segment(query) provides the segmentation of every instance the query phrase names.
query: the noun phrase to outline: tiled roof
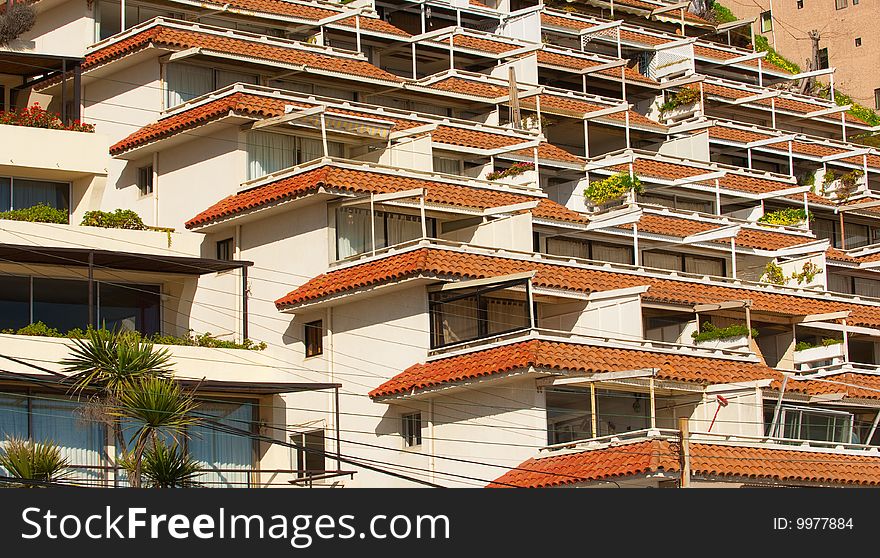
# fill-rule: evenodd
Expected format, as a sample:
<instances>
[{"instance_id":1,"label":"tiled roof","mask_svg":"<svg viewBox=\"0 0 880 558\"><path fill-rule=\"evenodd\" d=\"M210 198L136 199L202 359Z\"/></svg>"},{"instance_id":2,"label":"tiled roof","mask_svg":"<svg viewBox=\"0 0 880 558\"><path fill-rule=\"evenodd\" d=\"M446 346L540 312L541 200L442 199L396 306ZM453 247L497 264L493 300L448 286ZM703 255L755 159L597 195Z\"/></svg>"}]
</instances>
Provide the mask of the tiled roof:
<instances>
[{"instance_id":1,"label":"tiled roof","mask_svg":"<svg viewBox=\"0 0 880 558\"><path fill-rule=\"evenodd\" d=\"M581 117L583 114L604 109L609 107L591 103L575 98L544 93L540 95L541 111L549 113ZM650 119L635 111L629 110L608 114L602 118L625 122L628 112L630 124L636 126L640 125L666 130L666 126ZM533 97L527 97L519 101L522 107L537 107Z\"/></svg>"},{"instance_id":2,"label":"tiled roof","mask_svg":"<svg viewBox=\"0 0 880 558\"><path fill-rule=\"evenodd\" d=\"M539 161L552 161L575 164L579 165L583 165L585 161L579 157L565 150L547 142L542 142L538 148L538 153ZM513 153L522 157L534 158L533 149L529 148L525 148L514 152Z\"/></svg>"},{"instance_id":3,"label":"tiled roof","mask_svg":"<svg viewBox=\"0 0 880 558\"><path fill-rule=\"evenodd\" d=\"M763 134L759 132L719 126L714 126L709 129L710 138L731 141L741 143L746 143L768 139L773 137L769 134ZM823 157L843 154L850 150L844 148L806 141L792 140L792 152L817 157ZM763 147L785 151L789 148L787 140L775 143L767 144ZM873 168L880 168L880 156L873 154L868 154L868 165ZM844 159L840 161L859 165L863 163L862 156L858 155ZM853 150L863 146L852 145Z\"/></svg>"},{"instance_id":4,"label":"tiled roof","mask_svg":"<svg viewBox=\"0 0 880 558\"><path fill-rule=\"evenodd\" d=\"M561 67L577 70L582 70L602 64L601 62L584 58L564 54L552 51L542 50L538 52L538 60L539 64ZM649 77L643 75L633 68L625 67L624 71L627 81L657 84L657 81ZM608 68L597 73L613 78L620 79L620 68Z\"/></svg>"},{"instance_id":5,"label":"tiled roof","mask_svg":"<svg viewBox=\"0 0 880 558\"><path fill-rule=\"evenodd\" d=\"M119 41L109 43L104 47L88 54L82 66L84 71L144 48L151 44L155 46L177 48L197 48L287 64L302 65L308 67L352 76L363 77L397 83L403 82L400 78L373 65L365 60L343 56L335 56L316 48L285 46L280 44L247 39L243 37L229 36L189 29L181 29L160 24Z\"/></svg>"},{"instance_id":6,"label":"tiled roof","mask_svg":"<svg viewBox=\"0 0 880 558\"><path fill-rule=\"evenodd\" d=\"M579 31L600 25L600 23L596 23L566 18L550 14L542 13L541 18L542 26L550 26L567 28ZM641 33L628 29L622 27L620 31L622 41L645 45L653 46L670 42L675 39L661 37L654 35ZM612 31L606 31L608 38L616 37L616 32Z\"/></svg>"},{"instance_id":7,"label":"tiled roof","mask_svg":"<svg viewBox=\"0 0 880 558\"><path fill-rule=\"evenodd\" d=\"M236 92L217 99L168 116L144 127L110 147L110 153L114 155L150 142L188 130L226 116L231 112L240 116L266 118L284 115L285 104L305 109L315 105L308 103L288 100L244 92ZM494 132L440 124L431 134L434 142L469 148L491 150L520 144L527 140L500 131ZM423 122L382 114L377 118L394 123L393 131L406 130L423 124ZM547 149L545 154L548 159L578 162L583 161L556 147ZM366 117L378 117L367 110L331 108L332 113Z\"/></svg>"},{"instance_id":8,"label":"tiled roof","mask_svg":"<svg viewBox=\"0 0 880 558\"><path fill-rule=\"evenodd\" d=\"M599 347L575 343L533 339L413 365L368 393L373 398L391 396L447 384L488 377L531 367L589 374L648 368L658 368L657 379L708 384L753 381L780 377L779 373L763 364L630 349Z\"/></svg>"},{"instance_id":9,"label":"tiled roof","mask_svg":"<svg viewBox=\"0 0 880 558\"><path fill-rule=\"evenodd\" d=\"M547 199L508 192L460 185L361 169L343 168L331 165L323 165L316 168L229 196L202 212L186 223L188 229L279 202L316 193L319 188L357 194L398 192L418 188L426 188L426 203L471 208L479 210L539 200L538 206L531 211L535 217L569 222L586 223L585 219L579 214Z\"/></svg>"},{"instance_id":10,"label":"tiled roof","mask_svg":"<svg viewBox=\"0 0 880 558\"><path fill-rule=\"evenodd\" d=\"M736 480L747 479L794 483L815 483L837 485L875 486L880 484L880 457L874 456L749 446L738 446L690 442L689 447L692 474L701 477ZM496 479L489 487L551 487L660 472L676 472L680 470L679 451L669 440L649 440L575 453L568 453L535 459L530 459Z\"/></svg>"},{"instance_id":11,"label":"tiled roof","mask_svg":"<svg viewBox=\"0 0 880 558\"><path fill-rule=\"evenodd\" d=\"M455 34L453 45L458 48L473 50L495 54L499 54L520 48L520 45L513 44L462 34ZM448 38L441 41L447 44L450 42Z\"/></svg>"},{"instance_id":12,"label":"tiled roof","mask_svg":"<svg viewBox=\"0 0 880 558\"><path fill-rule=\"evenodd\" d=\"M340 13L334 10L324 9L316 6L282 0L230 0L229 7L256 12L286 16L316 21ZM410 37L408 33L381 19L361 16L360 25L361 29L406 37ZM355 18L353 16L330 24L356 27ZM218 0L217 3L221 5L226 4L225 1Z\"/></svg>"},{"instance_id":13,"label":"tiled roof","mask_svg":"<svg viewBox=\"0 0 880 558\"><path fill-rule=\"evenodd\" d=\"M434 89L449 91L466 95L471 95L491 99L505 96L509 94L509 88L489 83L482 82L454 77L450 77L433 83L427 86Z\"/></svg>"},{"instance_id":14,"label":"tiled roof","mask_svg":"<svg viewBox=\"0 0 880 558\"><path fill-rule=\"evenodd\" d=\"M638 223L640 233L651 233L677 237L683 237L694 234L707 231L724 226L720 224L677 217L645 213L641 217ZM768 250L772 250L799 245L815 241L816 239L800 235L788 234L771 230L765 231L742 227L736 237L737 246ZM729 244L729 239L713 241L720 244ZM631 224L624 227L631 228Z\"/></svg>"},{"instance_id":15,"label":"tiled roof","mask_svg":"<svg viewBox=\"0 0 880 558\"><path fill-rule=\"evenodd\" d=\"M681 164L640 158L633 163L634 173L640 177L647 177L672 180L705 174L708 170ZM726 189L756 194L762 194L792 188L797 185L754 176L750 176L734 172L729 172L719 180L719 185ZM807 191L808 201L812 203L827 205L834 205L833 201ZM613 172L628 171L628 164L614 165L607 168ZM802 194L795 194L786 197L801 202ZM706 182L705 185L713 185Z\"/></svg>"},{"instance_id":16,"label":"tiled roof","mask_svg":"<svg viewBox=\"0 0 880 558\"><path fill-rule=\"evenodd\" d=\"M717 60L728 60L742 56L744 52L733 52L711 47L707 44L702 44L698 43L693 46L695 56L703 58L707 58ZM792 73L768 60L764 59L761 64L763 69L789 74ZM757 68L758 64L757 59L753 59L742 63Z\"/></svg>"},{"instance_id":17,"label":"tiled roof","mask_svg":"<svg viewBox=\"0 0 880 558\"><path fill-rule=\"evenodd\" d=\"M800 100L792 99L780 96L773 99L761 99L753 103L769 107L774 103L777 109L804 114L823 109L828 108L828 105L819 102L813 103ZM758 94L753 91L743 90L705 82L702 83L704 94L720 97L727 99L738 99L752 96ZM867 124L864 121L848 113L844 113L847 121L862 124ZM840 118L836 114L834 115L826 115L825 118Z\"/></svg>"},{"instance_id":18,"label":"tiled roof","mask_svg":"<svg viewBox=\"0 0 880 558\"><path fill-rule=\"evenodd\" d=\"M535 271L532 282L536 287L560 289L586 293L646 285L651 286L642 299L664 303L690 305L748 299L752 301L752 312L764 312L793 316L851 310L849 321L854 325L880 327L880 307L857 303L750 288L718 285L579 267L543 261L510 258L435 248L421 248L363 263L329 271L308 281L303 285L276 301L277 308L313 301L359 288L388 283L419 275L448 279L471 279L495 277L517 273Z\"/></svg>"}]
</instances>

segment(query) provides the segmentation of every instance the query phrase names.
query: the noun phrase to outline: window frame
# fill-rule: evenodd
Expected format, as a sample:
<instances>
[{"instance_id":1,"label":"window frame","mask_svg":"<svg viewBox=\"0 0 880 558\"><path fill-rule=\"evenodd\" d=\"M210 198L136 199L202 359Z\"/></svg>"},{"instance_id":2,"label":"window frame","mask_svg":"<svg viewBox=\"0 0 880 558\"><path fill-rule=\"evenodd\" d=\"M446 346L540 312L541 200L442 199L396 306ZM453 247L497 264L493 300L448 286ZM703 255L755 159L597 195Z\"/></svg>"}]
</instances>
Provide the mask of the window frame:
<instances>
[{"instance_id":1,"label":"window frame","mask_svg":"<svg viewBox=\"0 0 880 558\"><path fill-rule=\"evenodd\" d=\"M313 358L323 355L323 320L319 319L303 323L303 337L305 358Z\"/></svg>"},{"instance_id":2,"label":"window frame","mask_svg":"<svg viewBox=\"0 0 880 558\"><path fill-rule=\"evenodd\" d=\"M844 9L848 7L848 3L847 0L835 0L835 9L838 10Z\"/></svg>"},{"instance_id":3,"label":"window frame","mask_svg":"<svg viewBox=\"0 0 880 558\"><path fill-rule=\"evenodd\" d=\"M422 429L424 428L421 416L421 411L401 413L401 435L403 442L403 448L408 449L419 448L422 444Z\"/></svg>"},{"instance_id":4,"label":"window frame","mask_svg":"<svg viewBox=\"0 0 880 558\"><path fill-rule=\"evenodd\" d=\"M760 13L759 19L760 18L761 33L765 33L773 31L773 18L771 9Z\"/></svg>"},{"instance_id":5,"label":"window frame","mask_svg":"<svg viewBox=\"0 0 880 558\"><path fill-rule=\"evenodd\" d=\"M645 249L641 251L641 256L642 265L644 265L644 255L649 252L651 253L677 257L680 265L678 269L669 271L678 271L695 275L700 275L699 273L687 271L687 264L686 260L688 257L693 258L699 258L709 260L715 260L721 263L722 274L718 277L727 277L728 267L726 258L722 258L711 256L681 252L675 252L668 250L661 250Z\"/></svg>"},{"instance_id":6,"label":"window frame","mask_svg":"<svg viewBox=\"0 0 880 558\"><path fill-rule=\"evenodd\" d=\"M233 236L220 240L216 241L215 245L216 251L215 255L217 260L228 261L233 261L235 248ZM222 257L222 252L227 251L228 257Z\"/></svg>"},{"instance_id":7,"label":"window frame","mask_svg":"<svg viewBox=\"0 0 880 558\"><path fill-rule=\"evenodd\" d=\"M301 479L305 479L325 473L327 471L326 460L326 445L327 437L325 428L320 428L294 433L290 435L291 443L295 446L292 450L292 462L295 458L295 463L291 463L292 468L296 469L296 478ZM316 454L307 450L310 446L308 437L320 434L320 450L324 453ZM320 460L322 466L318 469L312 469L309 465L310 458ZM313 439L312 446L316 446Z\"/></svg>"},{"instance_id":8,"label":"window frame","mask_svg":"<svg viewBox=\"0 0 880 558\"><path fill-rule=\"evenodd\" d=\"M22 181L41 182L49 184L63 185L67 185L67 206L68 218L70 214L72 202L72 182L66 181L57 181L29 178L20 176L0 175L0 179L9 179L9 204L8 208L0 207L0 211L14 210L19 209L27 209L14 207L15 191L15 181L18 180Z\"/></svg>"},{"instance_id":9,"label":"window frame","mask_svg":"<svg viewBox=\"0 0 880 558\"><path fill-rule=\"evenodd\" d=\"M818 69L828 69L830 66L830 61L828 47L824 47L826 48L819 49L818 53L819 55Z\"/></svg>"},{"instance_id":10,"label":"window frame","mask_svg":"<svg viewBox=\"0 0 880 558\"><path fill-rule=\"evenodd\" d=\"M526 324L522 326L514 326L505 330L490 333L489 312L487 299L505 298L503 297L486 297L485 294L504 290L521 285L529 290L529 279L517 279L515 280L473 288L464 288L451 291L454 295L442 300L436 300L443 290L428 291L429 326L430 348L434 350L462 343L467 343L529 329L537 314L536 307L528 305L528 300L524 301L525 317ZM477 332L475 337L442 343L442 329L440 325L444 312L437 309L446 305L455 305L457 301L465 300L469 298L476 298L477 322Z\"/></svg>"},{"instance_id":11,"label":"window frame","mask_svg":"<svg viewBox=\"0 0 880 558\"><path fill-rule=\"evenodd\" d=\"M152 163L137 168L137 186L139 191L140 197L146 197L151 196L154 192L154 169Z\"/></svg>"}]
</instances>

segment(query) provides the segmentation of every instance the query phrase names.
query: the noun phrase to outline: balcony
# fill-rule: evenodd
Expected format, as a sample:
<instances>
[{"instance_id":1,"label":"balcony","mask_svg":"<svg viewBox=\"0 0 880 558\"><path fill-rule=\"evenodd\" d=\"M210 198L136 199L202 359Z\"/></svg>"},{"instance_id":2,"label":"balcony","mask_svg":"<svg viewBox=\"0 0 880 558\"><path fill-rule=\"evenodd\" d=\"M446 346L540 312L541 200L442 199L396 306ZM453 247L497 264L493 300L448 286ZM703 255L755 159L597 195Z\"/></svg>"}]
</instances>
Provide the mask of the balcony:
<instances>
[{"instance_id":1,"label":"balcony","mask_svg":"<svg viewBox=\"0 0 880 558\"><path fill-rule=\"evenodd\" d=\"M4 145L3 154L0 158L0 174L9 175L23 175L22 169L30 169L26 172L30 178L56 180L72 180L86 176L106 175L109 162L109 143L107 138L100 134L12 125L0 125L0 144Z\"/></svg>"}]
</instances>

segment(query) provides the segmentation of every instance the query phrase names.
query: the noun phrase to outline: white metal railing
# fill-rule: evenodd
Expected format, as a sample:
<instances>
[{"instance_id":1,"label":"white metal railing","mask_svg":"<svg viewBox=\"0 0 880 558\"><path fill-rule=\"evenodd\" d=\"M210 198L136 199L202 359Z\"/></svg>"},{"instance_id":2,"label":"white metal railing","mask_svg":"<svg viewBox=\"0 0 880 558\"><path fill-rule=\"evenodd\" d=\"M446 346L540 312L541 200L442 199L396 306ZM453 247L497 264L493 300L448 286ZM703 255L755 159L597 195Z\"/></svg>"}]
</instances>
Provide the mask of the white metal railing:
<instances>
[{"instance_id":1,"label":"white metal railing","mask_svg":"<svg viewBox=\"0 0 880 558\"><path fill-rule=\"evenodd\" d=\"M752 351L721 348L706 348L693 345L681 344L607 335L602 336L542 328L530 328L526 327L518 330L461 342L429 350L429 361L474 351L533 339L574 344L611 347L616 348L674 354L685 354L690 356L743 361L752 361L756 358Z\"/></svg>"},{"instance_id":2,"label":"white metal railing","mask_svg":"<svg viewBox=\"0 0 880 558\"><path fill-rule=\"evenodd\" d=\"M691 431L689 441L696 443L718 443L725 442L737 445L754 447L759 446L791 450L824 450L845 451L853 453L880 453L880 446L872 445L779 437ZM675 440L680 439L680 431L673 429L645 429L549 445L540 448L539 452L550 452L568 449L600 449L613 444L660 438Z\"/></svg>"},{"instance_id":3,"label":"white metal railing","mask_svg":"<svg viewBox=\"0 0 880 558\"><path fill-rule=\"evenodd\" d=\"M716 276L626 264L599 261L580 258L477 245L462 242L426 237L420 237L412 240L350 257L330 264L330 271L356 265L400 253L421 248L450 249L476 254L504 257L542 263L561 265L589 270L623 273L658 279L667 279L696 282L706 285L741 288L745 294L751 291L775 294L801 295L807 298L838 301L880 306L880 298L818 290L812 288L783 286L737 278Z\"/></svg>"}]
</instances>

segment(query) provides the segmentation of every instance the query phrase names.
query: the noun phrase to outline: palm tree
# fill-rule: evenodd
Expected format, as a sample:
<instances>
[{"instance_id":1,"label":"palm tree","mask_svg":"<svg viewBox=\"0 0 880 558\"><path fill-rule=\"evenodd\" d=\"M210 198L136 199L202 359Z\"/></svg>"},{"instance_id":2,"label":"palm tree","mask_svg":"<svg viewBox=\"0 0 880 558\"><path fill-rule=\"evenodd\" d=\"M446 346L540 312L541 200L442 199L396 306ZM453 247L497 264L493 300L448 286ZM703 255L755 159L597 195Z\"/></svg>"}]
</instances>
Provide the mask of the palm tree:
<instances>
[{"instance_id":1,"label":"palm tree","mask_svg":"<svg viewBox=\"0 0 880 558\"><path fill-rule=\"evenodd\" d=\"M72 355L60 362L73 379L73 391L81 393L87 390L96 390L90 411L106 423L113 431L117 447L125 463L131 464L130 484L136 487L141 486L141 465L150 441L155 448L161 433L176 440L184 434L187 427L198 422L192 413L196 406L191 394L186 394L172 378L170 356L167 349L158 350L137 332L89 329L84 339L73 339ZM131 451L121 425L122 421L137 425L133 439L134 447Z\"/></svg>"},{"instance_id":2,"label":"palm tree","mask_svg":"<svg viewBox=\"0 0 880 558\"><path fill-rule=\"evenodd\" d=\"M83 339L73 339L72 356L61 361L67 373L71 374L74 381L74 390L80 392L86 389L98 389L103 396L115 397L123 387L133 380L146 377L170 377L171 369L170 354L167 349L156 350L152 343L142 338L140 334L133 331L97 329L90 328Z\"/></svg>"},{"instance_id":3,"label":"palm tree","mask_svg":"<svg viewBox=\"0 0 880 558\"><path fill-rule=\"evenodd\" d=\"M176 443L169 444L162 440L157 440L148 446L143 455L140 474L136 470L135 461L127 458L124 463L130 477L134 478L139 474L143 477L143 485L154 488L198 487L202 485L197 480L201 465L193 459Z\"/></svg>"},{"instance_id":4,"label":"palm tree","mask_svg":"<svg viewBox=\"0 0 880 558\"><path fill-rule=\"evenodd\" d=\"M4 468L13 476L24 481L13 486L30 488L47 486L51 483L62 481L69 476L69 460L62 456L60 448L54 442L37 442L16 438L7 438L4 447L0 448L0 467Z\"/></svg>"},{"instance_id":5,"label":"palm tree","mask_svg":"<svg viewBox=\"0 0 880 558\"><path fill-rule=\"evenodd\" d=\"M126 454L126 460L133 463L131 481L132 486L140 486L142 460L149 444L156 448L162 435L173 438L176 444L188 428L200 421L193 413L197 406L191 394L185 393L179 384L168 378L152 376L136 379L120 386L116 405L110 409L110 415L136 425L132 440L135 448Z\"/></svg>"}]
</instances>

